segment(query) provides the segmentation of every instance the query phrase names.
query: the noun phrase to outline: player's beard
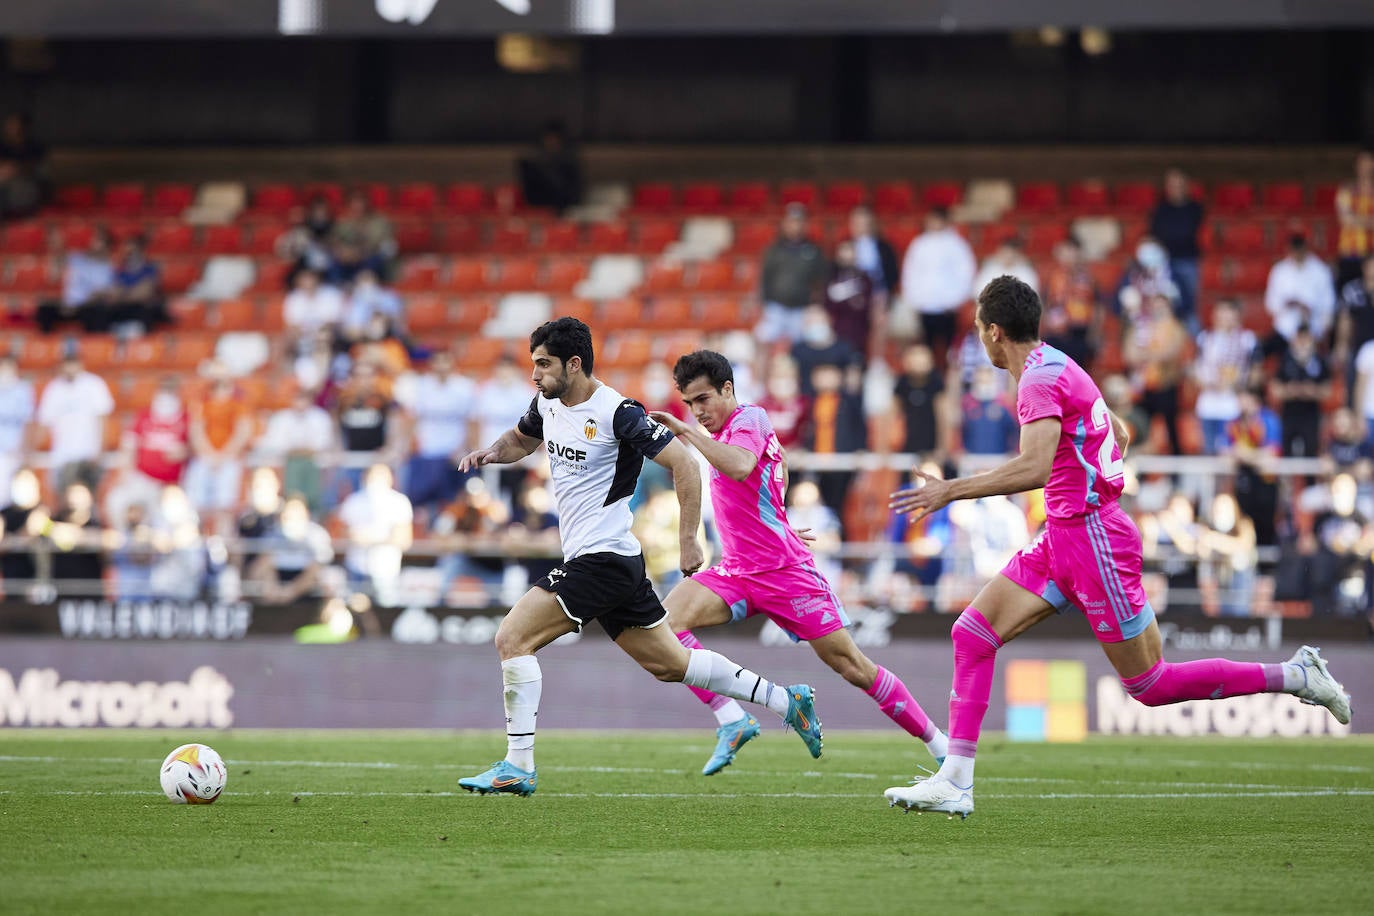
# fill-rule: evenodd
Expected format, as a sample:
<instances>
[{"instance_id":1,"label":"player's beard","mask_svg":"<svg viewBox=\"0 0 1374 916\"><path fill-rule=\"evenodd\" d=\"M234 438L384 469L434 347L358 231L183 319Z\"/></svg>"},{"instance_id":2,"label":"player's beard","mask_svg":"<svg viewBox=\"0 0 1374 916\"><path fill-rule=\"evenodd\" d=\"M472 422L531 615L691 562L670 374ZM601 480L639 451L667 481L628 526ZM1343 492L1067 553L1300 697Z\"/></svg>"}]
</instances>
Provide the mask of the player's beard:
<instances>
[{"instance_id":1,"label":"player's beard","mask_svg":"<svg viewBox=\"0 0 1374 916\"><path fill-rule=\"evenodd\" d=\"M568 384L566 373L556 377L546 374L542 379L539 387L544 397L548 399L557 399L567 392Z\"/></svg>"}]
</instances>

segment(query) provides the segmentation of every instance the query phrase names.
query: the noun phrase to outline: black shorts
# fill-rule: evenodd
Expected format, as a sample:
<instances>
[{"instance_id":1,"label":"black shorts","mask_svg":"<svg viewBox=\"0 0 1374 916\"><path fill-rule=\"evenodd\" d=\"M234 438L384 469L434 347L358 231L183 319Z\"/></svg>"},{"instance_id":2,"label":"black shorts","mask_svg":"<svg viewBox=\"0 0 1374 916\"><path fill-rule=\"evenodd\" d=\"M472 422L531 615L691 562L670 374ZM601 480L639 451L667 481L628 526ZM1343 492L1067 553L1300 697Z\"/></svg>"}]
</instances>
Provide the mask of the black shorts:
<instances>
[{"instance_id":1,"label":"black shorts","mask_svg":"<svg viewBox=\"0 0 1374 916\"><path fill-rule=\"evenodd\" d=\"M563 611L579 630L588 621L596 619L614 641L627 627L649 628L665 622L667 614L648 580L642 555L626 556L608 552L581 555L556 567L534 585L554 594Z\"/></svg>"}]
</instances>

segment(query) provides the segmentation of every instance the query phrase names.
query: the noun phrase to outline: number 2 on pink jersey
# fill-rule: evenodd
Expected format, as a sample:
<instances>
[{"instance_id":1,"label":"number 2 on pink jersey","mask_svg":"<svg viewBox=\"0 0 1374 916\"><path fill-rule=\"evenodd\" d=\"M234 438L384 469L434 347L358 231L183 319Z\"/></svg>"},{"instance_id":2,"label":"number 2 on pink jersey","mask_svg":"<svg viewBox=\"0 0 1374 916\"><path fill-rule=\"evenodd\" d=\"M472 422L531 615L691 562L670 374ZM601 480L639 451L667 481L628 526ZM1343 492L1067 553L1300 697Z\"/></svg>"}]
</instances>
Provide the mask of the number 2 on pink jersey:
<instances>
[{"instance_id":1,"label":"number 2 on pink jersey","mask_svg":"<svg viewBox=\"0 0 1374 916\"><path fill-rule=\"evenodd\" d=\"M1124 475L1124 463L1120 457L1113 457L1113 452L1116 442L1108 409L1103 398L1099 397L1094 402L1091 408L1091 419L1096 430L1105 431L1106 435L1100 447L1098 458L1100 469L1105 479L1116 479Z\"/></svg>"}]
</instances>

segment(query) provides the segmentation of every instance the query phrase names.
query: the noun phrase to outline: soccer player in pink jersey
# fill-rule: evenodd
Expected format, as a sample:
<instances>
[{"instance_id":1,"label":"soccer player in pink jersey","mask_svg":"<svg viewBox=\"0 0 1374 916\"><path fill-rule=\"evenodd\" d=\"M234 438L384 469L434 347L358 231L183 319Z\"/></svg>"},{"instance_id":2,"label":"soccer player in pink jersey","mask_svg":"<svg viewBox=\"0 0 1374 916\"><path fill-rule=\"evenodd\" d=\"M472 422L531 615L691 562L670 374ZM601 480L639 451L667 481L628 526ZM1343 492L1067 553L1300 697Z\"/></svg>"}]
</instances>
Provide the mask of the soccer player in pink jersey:
<instances>
[{"instance_id":1,"label":"soccer player in pink jersey","mask_svg":"<svg viewBox=\"0 0 1374 916\"><path fill-rule=\"evenodd\" d=\"M1038 339L1042 305L1033 288L1010 275L991 281L977 297L976 329L993 364L1009 371L1018 382L1017 414L1021 425L1020 454L997 468L967 478L940 480L924 476L916 487L892 493L892 508L919 518L956 500L1017 493L1044 487L1048 520L1042 533L982 589L953 625L954 675L950 697L949 752L937 773L906 787L889 788L884 795L893 806L967 816L972 811L975 750L990 696L996 652L1003 644L1049 616L1076 606L1084 615L1130 695L1147 706L1269 692L1291 693L1310 704L1325 706L1342 725L1350 720L1350 700L1315 648L1304 646L1286 663L1265 664L1213 659L1176 663L1163 661L1160 632L1141 584L1141 540L1135 524L1117 502L1123 487L1123 456L1129 435L1121 421L1109 411L1095 383L1073 360Z\"/></svg>"},{"instance_id":2,"label":"soccer player in pink jersey","mask_svg":"<svg viewBox=\"0 0 1374 916\"><path fill-rule=\"evenodd\" d=\"M680 357L674 369L675 383L699 426L685 423L664 412L652 412L652 417L698 449L710 464L710 493L724 551L720 563L677 584L664 602L671 624L683 645L694 650L701 647L691 629L723 624L762 612L797 641L807 640L820 658L847 681L865 691L893 721L923 742L938 761L946 752L946 737L928 718L900 679L865 656L845 628L849 622L841 602L820 571L809 548L788 523L783 497L787 481L786 458L764 409L736 401L731 363L719 353L702 349ZM760 733L759 723L734 700L694 686L693 692L714 711L719 724L717 745L702 774L711 775L729 765L742 745Z\"/></svg>"}]
</instances>

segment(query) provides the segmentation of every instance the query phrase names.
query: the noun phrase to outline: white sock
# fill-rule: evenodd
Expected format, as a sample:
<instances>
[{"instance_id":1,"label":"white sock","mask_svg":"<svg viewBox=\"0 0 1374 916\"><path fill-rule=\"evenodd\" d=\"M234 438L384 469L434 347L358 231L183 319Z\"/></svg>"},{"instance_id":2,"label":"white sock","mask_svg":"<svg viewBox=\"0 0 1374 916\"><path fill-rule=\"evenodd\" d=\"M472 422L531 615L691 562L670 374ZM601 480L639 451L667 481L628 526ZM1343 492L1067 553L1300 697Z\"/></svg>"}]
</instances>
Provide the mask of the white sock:
<instances>
[{"instance_id":1,"label":"white sock","mask_svg":"<svg viewBox=\"0 0 1374 916\"><path fill-rule=\"evenodd\" d=\"M537 711L541 694L542 676L537 659L532 655L525 655L502 661L503 695L507 726L508 752L505 759L513 765L528 772L534 771L534 746Z\"/></svg>"},{"instance_id":2,"label":"white sock","mask_svg":"<svg viewBox=\"0 0 1374 916\"><path fill-rule=\"evenodd\" d=\"M732 698L767 706L780 716L785 716L788 708L788 694L787 690L736 664L714 651L703 649L690 649L690 656L684 683Z\"/></svg>"},{"instance_id":3,"label":"white sock","mask_svg":"<svg viewBox=\"0 0 1374 916\"><path fill-rule=\"evenodd\" d=\"M745 718L746 714L738 702L733 699L729 700L713 710L719 725L731 724Z\"/></svg>"},{"instance_id":4,"label":"white sock","mask_svg":"<svg viewBox=\"0 0 1374 916\"><path fill-rule=\"evenodd\" d=\"M1285 662L1281 665L1284 679L1283 692L1288 693L1294 693L1307 686L1307 678L1305 670L1302 665Z\"/></svg>"},{"instance_id":5,"label":"white sock","mask_svg":"<svg viewBox=\"0 0 1374 916\"><path fill-rule=\"evenodd\" d=\"M932 756L938 758L947 756L948 752L949 743L947 735L942 731L935 727L933 736L928 740L925 743Z\"/></svg>"},{"instance_id":6,"label":"white sock","mask_svg":"<svg viewBox=\"0 0 1374 916\"><path fill-rule=\"evenodd\" d=\"M975 758L956 755L948 755L940 769L939 774L950 780L954 785L960 788L971 788L973 784L973 778Z\"/></svg>"}]
</instances>

